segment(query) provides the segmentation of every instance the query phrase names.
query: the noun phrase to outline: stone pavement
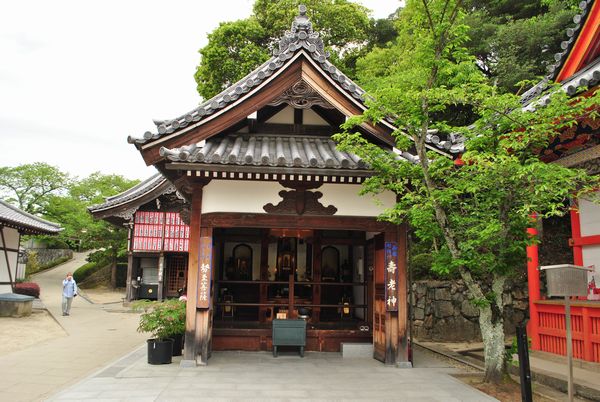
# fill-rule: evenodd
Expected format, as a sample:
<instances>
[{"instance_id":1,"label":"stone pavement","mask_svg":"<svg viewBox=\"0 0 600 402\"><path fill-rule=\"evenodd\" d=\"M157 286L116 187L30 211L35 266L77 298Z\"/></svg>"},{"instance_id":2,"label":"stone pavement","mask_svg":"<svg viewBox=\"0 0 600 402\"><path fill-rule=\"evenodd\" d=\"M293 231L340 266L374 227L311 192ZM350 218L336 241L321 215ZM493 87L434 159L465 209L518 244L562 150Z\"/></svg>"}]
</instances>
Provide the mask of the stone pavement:
<instances>
[{"instance_id":1,"label":"stone pavement","mask_svg":"<svg viewBox=\"0 0 600 402\"><path fill-rule=\"evenodd\" d=\"M543 387L549 387L559 392L566 394L567 390L567 366L566 357L538 351L529 351L530 368L535 387L547 394L552 391ZM573 361L573 375L576 395L587 400L600 401L600 364L577 360ZM478 348L484 346L480 343L475 342L468 348L464 349L466 343L456 343L418 342L417 345L436 352L463 363L484 370L482 352ZM510 371L514 379L518 381L518 365L510 366Z\"/></svg>"},{"instance_id":2,"label":"stone pavement","mask_svg":"<svg viewBox=\"0 0 600 402\"><path fill-rule=\"evenodd\" d=\"M46 341L23 350L16 351L0 357L0 401L33 401L42 400L68 386L88 376L99 368L121 357L143 344L148 335L136 333L138 322L138 314L131 313L115 304L105 305L93 304L81 297L74 298L70 316L63 317L61 307L62 282L67 272L72 271L85 263L85 253L76 253L73 259L48 271L36 275L33 280L41 286L41 299L48 310L64 329L68 336ZM15 334L15 336L28 336L25 334Z\"/></svg>"},{"instance_id":3,"label":"stone pavement","mask_svg":"<svg viewBox=\"0 0 600 402\"><path fill-rule=\"evenodd\" d=\"M49 399L51 401L207 401L232 400L289 401L300 400L323 401L341 400L380 401L384 400L403 401L497 401L492 398L450 376L460 371L447 362L425 352L415 353L415 369L401 369L386 366L370 358L343 359L339 353L322 353L308 352L301 359L296 352L283 353L277 358L266 352L214 352L207 367L183 368L179 366L180 357L173 357L173 364L154 366L146 363L146 348L142 347L77 384Z\"/></svg>"}]
</instances>

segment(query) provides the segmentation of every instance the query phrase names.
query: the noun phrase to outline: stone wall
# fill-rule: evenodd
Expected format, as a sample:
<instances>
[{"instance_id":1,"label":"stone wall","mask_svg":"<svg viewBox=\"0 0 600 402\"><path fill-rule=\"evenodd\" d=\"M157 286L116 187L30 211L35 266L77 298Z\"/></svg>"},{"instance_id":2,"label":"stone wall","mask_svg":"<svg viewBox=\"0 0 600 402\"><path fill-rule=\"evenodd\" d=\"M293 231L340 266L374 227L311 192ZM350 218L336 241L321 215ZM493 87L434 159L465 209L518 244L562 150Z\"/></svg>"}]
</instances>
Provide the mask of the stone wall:
<instances>
[{"instance_id":1,"label":"stone wall","mask_svg":"<svg viewBox=\"0 0 600 402\"><path fill-rule=\"evenodd\" d=\"M26 274L30 275L59 264L72 258L73 258L73 251L69 249L26 249Z\"/></svg>"},{"instance_id":2,"label":"stone wall","mask_svg":"<svg viewBox=\"0 0 600 402\"><path fill-rule=\"evenodd\" d=\"M413 282L412 287L411 301L413 321L412 334L417 340L430 341L476 341L481 340L478 321L479 314L477 309L469 300L466 287L461 280L447 281L424 280ZM515 326L523 322L526 316L528 307L527 290L526 280L524 283L508 283L504 297L506 306L504 312L506 333L515 333Z\"/></svg>"}]
</instances>

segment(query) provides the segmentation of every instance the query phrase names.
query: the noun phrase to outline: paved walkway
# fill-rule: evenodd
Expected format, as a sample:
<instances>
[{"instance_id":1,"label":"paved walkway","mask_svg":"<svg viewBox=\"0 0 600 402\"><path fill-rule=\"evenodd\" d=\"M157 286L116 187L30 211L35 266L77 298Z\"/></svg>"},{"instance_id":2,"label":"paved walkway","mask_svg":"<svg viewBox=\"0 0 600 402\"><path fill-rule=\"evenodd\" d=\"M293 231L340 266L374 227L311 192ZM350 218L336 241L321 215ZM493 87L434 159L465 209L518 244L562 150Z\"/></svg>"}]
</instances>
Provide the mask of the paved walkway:
<instances>
[{"instance_id":1,"label":"paved walkway","mask_svg":"<svg viewBox=\"0 0 600 402\"><path fill-rule=\"evenodd\" d=\"M206 401L235 400L280 401L308 400L315 401L383 401L406 401L483 402L496 400L466 385L448 374L459 372L450 363L423 352L415 355L417 369L401 369L385 366L371 358L353 359L343 359L339 353L323 353L307 352L302 359L295 353L282 354L277 358L266 352L214 352L207 367L181 368L177 357L171 365L152 366L147 364L145 346L119 361L101 370L80 383L52 397L50 401Z\"/></svg>"},{"instance_id":2,"label":"paved walkway","mask_svg":"<svg viewBox=\"0 0 600 402\"><path fill-rule=\"evenodd\" d=\"M77 253L72 260L48 271L36 275L33 280L41 286L41 299L48 310L65 330L68 336L43 342L26 349L14 352L0 357L0 401L33 401L42 400L68 386L74 384L109 363L114 361L143 344L148 335L136 333L138 315L127 312L117 304L104 305L92 304L80 296L74 299L70 316L63 317L61 307L62 282L67 272L72 271L85 263L85 254ZM27 334L19 334L16 336L27 336Z\"/></svg>"}]
</instances>

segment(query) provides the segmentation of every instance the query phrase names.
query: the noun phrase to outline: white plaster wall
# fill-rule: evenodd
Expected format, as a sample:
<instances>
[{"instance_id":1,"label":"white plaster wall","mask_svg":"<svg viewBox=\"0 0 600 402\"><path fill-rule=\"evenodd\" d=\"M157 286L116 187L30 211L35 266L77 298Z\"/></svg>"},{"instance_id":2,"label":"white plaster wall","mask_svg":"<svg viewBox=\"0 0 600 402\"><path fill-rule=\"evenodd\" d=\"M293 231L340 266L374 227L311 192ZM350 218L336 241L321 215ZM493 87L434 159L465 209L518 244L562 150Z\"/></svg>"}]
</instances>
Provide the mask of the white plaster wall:
<instances>
[{"instance_id":1,"label":"white plaster wall","mask_svg":"<svg viewBox=\"0 0 600 402\"><path fill-rule=\"evenodd\" d=\"M288 106L266 121L267 123L282 124L294 124L294 109L290 106ZM306 125L310 125L329 126L329 124L311 109L302 109L303 115L302 122Z\"/></svg>"},{"instance_id":2,"label":"white plaster wall","mask_svg":"<svg viewBox=\"0 0 600 402\"><path fill-rule=\"evenodd\" d=\"M310 109L306 109L304 110L303 111L303 124L308 125L330 126L329 125L329 123L328 123L312 110Z\"/></svg>"},{"instance_id":3,"label":"white plaster wall","mask_svg":"<svg viewBox=\"0 0 600 402\"><path fill-rule=\"evenodd\" d=\"M202 213L223 212L232 212L265 213L263 206L270 202L276 205L281 201L281 197L277 193L284 189L279 183L273 182L259 182L235 180L214 180L204 187L202 199Z\"/></svg>"},{"instance_id":4,"label":"white plaster wall","mask_svg":"<svg viewBox=\"0 0 600 402\"><path fill-rule=\"evenodd\" d=\"M294 122L294 110L292 107L288 106L287 107L283 109L279 112L266 121L266 123L281 124L293 124Z\"/></svg>"},{"instance_id":5,"label":"white plaster wall","mask_svg":"<svg viewBox=\"0 0 600 402\"><path fill-rule=\"evenodd\" d=\"M395 206L396 195L389 190L376 196L369 195L359 196L361 185L341 184L323 184L317 191L323 192L323 196L319 201L325 206L334 205L338 210L335 215L354 216L365 216L372 217L380 215L386 209Z\"/></svg>"},{"instance_id":6,"label":"white plaster wall","mask_svg":"<svg viewBox=\"0 0 600 402\"><path fill-rule=\"evenodd\" d=\"M597 288L600 288L600 245L591 245L582 247L583 261L583 265L586 266L595 265L595 271L588 274L588 282L594 279ZM588 299L593 300L600 300L600 295L594 294L596 295L588 295Z\"/></svg>"},{"instance_id":7,"label":"white plaster wall","mask_svg":"<svg viewBox=\"0 0 600 402\"><path fill-rule=\"evenodd\" d=\"M18 249L19 245L19 232L15 229L5 227L1 229L3 231L6 242L6 248ZM9 282L10 278L7 265L6 258L4 254L4 245L0 236L0 282ZM8 259L10 266L12 279L15 280L16 274L17 261L18 253L14 251L8 251ZM12 293L11 285L0 285L0 293Z\"/></svg>"},{"instance_id":8,"label":"white plaster wall","mask_svg":"<svg viewBox=\"0 0 600 402\"><path fill-rule=\"evenodd\" d=\"M579 208L581 228L581 236L587 236L600 234L600 205L597 204L585 199L579 199Z\"/></svg>"}]
</instances>

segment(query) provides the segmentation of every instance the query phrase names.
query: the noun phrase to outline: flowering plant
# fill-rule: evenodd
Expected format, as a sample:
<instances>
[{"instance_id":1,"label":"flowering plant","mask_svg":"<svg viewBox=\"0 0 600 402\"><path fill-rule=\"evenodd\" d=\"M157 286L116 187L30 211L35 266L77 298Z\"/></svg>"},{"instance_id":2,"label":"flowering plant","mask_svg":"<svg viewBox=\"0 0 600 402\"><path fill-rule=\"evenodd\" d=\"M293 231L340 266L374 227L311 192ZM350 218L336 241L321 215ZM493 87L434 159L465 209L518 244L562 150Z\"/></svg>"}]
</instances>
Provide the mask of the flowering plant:
<instances>
[{"instance_id":1,"label":"flowering plant","mask_svg":"<svg viewBox=\"0 0 600 402\"><path fill-rule=\"evenodd\" d=\"M140 320L138 328L138 332L150 332L155 339L165 339L177 334L183 334L185 330L185 314L186 306L185 301L174 300L158 301L139 300L133 303L133 309L137 311L144 311L140 316Z\"/></svg>"}]
</instances>

